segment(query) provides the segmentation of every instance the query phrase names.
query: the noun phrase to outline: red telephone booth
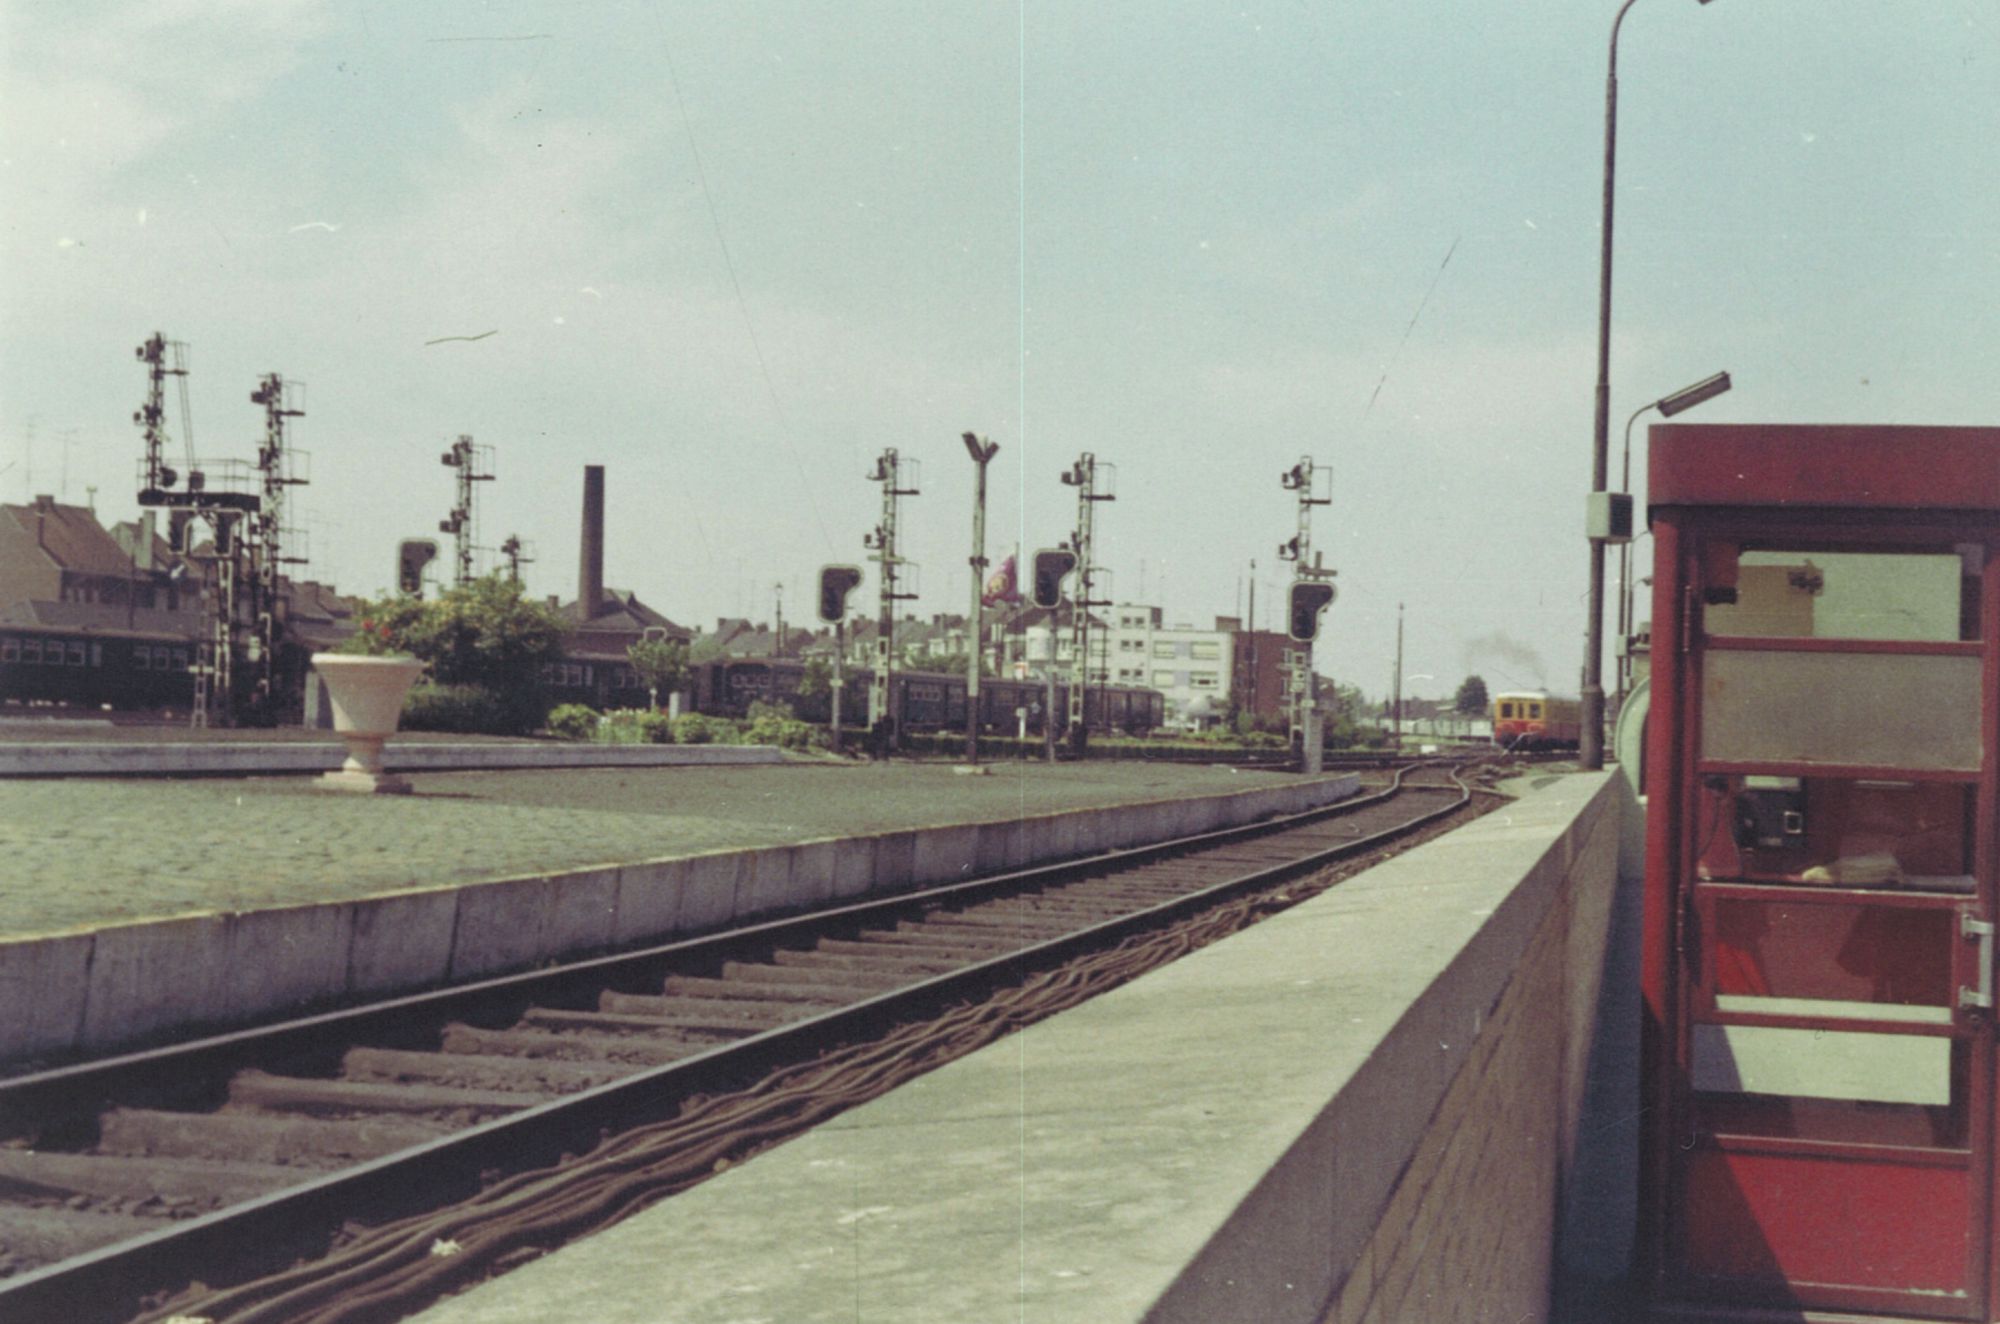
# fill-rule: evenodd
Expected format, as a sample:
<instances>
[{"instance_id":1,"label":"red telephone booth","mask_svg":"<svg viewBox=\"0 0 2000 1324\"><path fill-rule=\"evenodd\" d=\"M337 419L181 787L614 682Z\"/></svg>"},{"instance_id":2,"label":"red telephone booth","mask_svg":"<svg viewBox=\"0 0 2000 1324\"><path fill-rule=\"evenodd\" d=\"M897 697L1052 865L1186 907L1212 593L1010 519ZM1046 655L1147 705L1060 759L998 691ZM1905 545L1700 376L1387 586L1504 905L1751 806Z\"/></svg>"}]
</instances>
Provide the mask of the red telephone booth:
<instances>
[{"instance_id":1,"label":"red telephone booth","mask_svg":"<svg viewBox=\"0 0 2000 1324\"><path fill-rule=\"evenodd\" d=\"M1637 1270L1657 1306L1695 1319L2000 1319L1996 1288L1994 971L1996 728L2000 728L2000 428L1664 425L1652 427L1649 484L1655 551L1645 942L1644 1135Z\"/></svg>"}]
</instances>

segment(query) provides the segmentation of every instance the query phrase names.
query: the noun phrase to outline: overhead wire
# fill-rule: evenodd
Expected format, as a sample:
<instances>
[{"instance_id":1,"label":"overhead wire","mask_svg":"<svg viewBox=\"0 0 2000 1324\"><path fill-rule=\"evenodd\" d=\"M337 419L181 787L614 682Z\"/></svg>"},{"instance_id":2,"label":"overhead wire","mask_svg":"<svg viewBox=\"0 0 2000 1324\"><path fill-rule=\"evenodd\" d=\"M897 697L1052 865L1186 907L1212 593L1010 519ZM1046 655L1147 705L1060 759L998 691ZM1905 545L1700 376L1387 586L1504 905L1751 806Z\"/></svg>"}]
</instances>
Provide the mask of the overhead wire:
<instances>
[{"instance_id":1,"label":"overhead wire","mask_svg":"<svg viewBox=\"0 0 2000 1324\"><path fill-rule=\"evenodd\" d=\"M669 41L656 8L651 13L660 30L662 55L668 70L670 84L717 241L761 376L778 419L780 436L788 452L794 469L801 477L804 495L830 554L834 545L793 439L791 422L776 386L751 314L706 174L702 156L683 97Z\"/></svg>"}]
</instances>

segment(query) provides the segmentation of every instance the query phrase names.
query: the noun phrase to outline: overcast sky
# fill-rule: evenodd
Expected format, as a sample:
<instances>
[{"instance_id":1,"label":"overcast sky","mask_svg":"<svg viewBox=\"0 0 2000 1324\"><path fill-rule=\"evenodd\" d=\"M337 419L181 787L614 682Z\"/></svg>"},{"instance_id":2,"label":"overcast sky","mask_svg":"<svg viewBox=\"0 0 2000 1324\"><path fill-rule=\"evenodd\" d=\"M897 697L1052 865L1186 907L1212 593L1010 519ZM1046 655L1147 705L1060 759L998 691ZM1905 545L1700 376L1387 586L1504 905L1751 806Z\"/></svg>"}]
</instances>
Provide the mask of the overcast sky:
<instances>
[{"instance_id":1,"label":"overcast sky","mask_svg":"<svg viewBox=\"0 0 2000 1324\"><path fill-rule=\"evenodd\" d=\"M247 393L271 370L308 387L292 442L311 457L298 502L316 575L363 593L387 586L397 539L434 533L454 494L438 454L461 432L494 449L496 480L480 491L483 541L531 540L533 592L575 595L582 465L608 469L607 579L689 626L769 611L776 582L796 620L821 562L861 560L880 497L866 476L884 446L923 462L902 534L929 612L965 610L973 466L957 439L968 428L998 441L988 532L993 554L1058 542L1076 515L1059 475L1083 450L1116 467L1115 502L1098 508L1099 553L1117 593L1197 624L1240 611L1255 558L1260 623L1272 623L1296 508L1277 476L1304 454L1332 468L1333 504L1315 513L1314 540L1340 574L1319 668L1381 694L1405 602L1410 691L1448 694L1467 673L1574 693L1581 664L1605 52L1614 0L1132 2L312 3L307 0L10 3L0 97L0 497L95 491L105 521L132 517L144 373L131 351L155 329L191 345L195 450L248 460L263 424ZM1724 367L1737 388L1684 421L2000 424L2000 21L1988 0L1639 0L1622 38L1612 440L1635 407Z\"/></svg>"}]
</instances>

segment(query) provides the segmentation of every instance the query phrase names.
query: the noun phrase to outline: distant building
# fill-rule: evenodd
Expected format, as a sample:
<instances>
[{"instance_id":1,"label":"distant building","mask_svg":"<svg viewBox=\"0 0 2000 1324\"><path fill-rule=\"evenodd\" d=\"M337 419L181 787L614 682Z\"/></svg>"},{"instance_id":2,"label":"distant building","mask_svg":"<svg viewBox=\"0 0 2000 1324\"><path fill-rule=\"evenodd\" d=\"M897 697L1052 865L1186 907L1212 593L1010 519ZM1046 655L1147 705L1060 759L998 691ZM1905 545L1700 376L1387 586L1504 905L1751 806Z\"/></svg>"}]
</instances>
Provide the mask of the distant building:
<instances>
[{"instance_id":1,"label":"distant building","mask_svg":"<svg viewBox=\"0 0 2000 1324\"><path fill-rule=\"evenodd\" d=\"M154 534L150 515L128 535L126 546L104 529L91 508L65 504L43 494L25 505L0 505L0 611L28 602L87 604L176 612L198 600L198 582L189 582L184 565L167 553L164 543Z\"/></svg>"}]
</instances>

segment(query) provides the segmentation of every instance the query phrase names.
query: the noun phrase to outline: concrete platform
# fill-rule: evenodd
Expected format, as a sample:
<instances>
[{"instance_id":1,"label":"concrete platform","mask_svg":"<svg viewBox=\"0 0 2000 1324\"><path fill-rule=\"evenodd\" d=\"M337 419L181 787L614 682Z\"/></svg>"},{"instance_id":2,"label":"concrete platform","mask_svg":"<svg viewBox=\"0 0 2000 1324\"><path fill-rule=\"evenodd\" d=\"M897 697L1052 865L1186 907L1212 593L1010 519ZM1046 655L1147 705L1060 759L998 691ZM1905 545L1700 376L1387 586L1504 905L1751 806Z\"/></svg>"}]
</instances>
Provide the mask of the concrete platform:
<instances>
[{"instance_id":1,"label":"concrete platform","mask_svg":"<svg viewBox=\"0 0 2000 1324\"><path fill-rule=\"evenodd\" d=\"M586 1318L608 1324L998 1321L1386 1322L1547 1319L1562 1178L1573 1152L1615 866L1618 805L1601 774L1550 779L1520 802L1125 987L943 1068L644 1213L415 1316L425 1324L490 1324Z\"/></svg>"},{"instance_id":2,"label":"concrete platform","mask_svg":"<svg viewBox=\"0 0 2000 1324\"><path fill-rule=\"evenodd\" d=\"M218 1029L271 1014L508 972L554 958L655 941L846 897L974 876L1291 813L1353 794L1358 780L1125 764L1010 765L989 778L958 777L949 765L817 763L769 767L417 774L412 796L354 796L318 790L304 778L0 781L0 852L23 885L0 891L0 964L0 1063L17 1063Z\"/></svg>"},{"instance_id":3,"label":"concrete platform","mask_svg":"<svg viewBox=\"0 0 2000 1324\"><path fill-rule=\"evenodd\" d=\"M340 742L324 738L277 741L248 739L205 741L169 740L127 742L110 739L52 741L0 740L0 778L139 776L167 777L307 774L331 772L341 766L346 753ZM585 742L425 740L398 738L385 747L384 764L391 773L542 768L703 766L783 763L782 751L770 746L696 745L603 745Z\"/></svg>"}]
</instances>

